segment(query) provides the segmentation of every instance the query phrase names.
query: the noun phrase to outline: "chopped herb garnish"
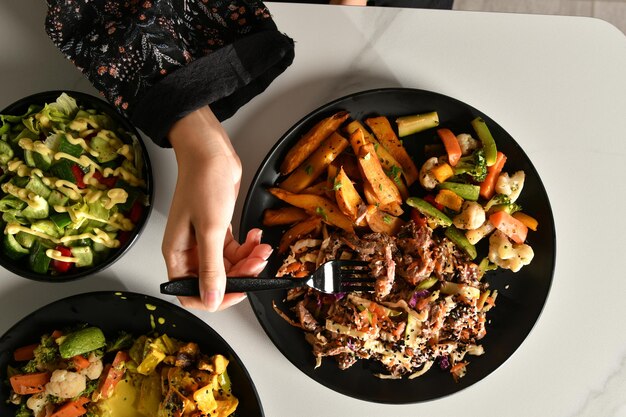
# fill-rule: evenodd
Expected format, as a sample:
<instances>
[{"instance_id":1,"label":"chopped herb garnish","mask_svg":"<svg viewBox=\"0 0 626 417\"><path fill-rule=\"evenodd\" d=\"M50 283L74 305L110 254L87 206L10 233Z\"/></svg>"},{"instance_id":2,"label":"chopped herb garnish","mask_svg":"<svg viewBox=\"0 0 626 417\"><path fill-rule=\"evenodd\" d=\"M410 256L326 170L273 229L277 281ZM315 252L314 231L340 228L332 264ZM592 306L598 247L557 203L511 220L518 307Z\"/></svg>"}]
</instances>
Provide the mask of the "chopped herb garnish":
<instances>
[{"instance_id":1,"label":"chopped herb garnish","mask_svg":"<svg viewBox=\"0 0 626 417\"><path fill-rule=\"evenodd\" d=\"M383 221L387 224L391 224L392 220L391 216L387 215L384 215L383 217Z\"/></svg>"},{"instance_id":2,"label":"chopped herb garnish","mask_svg":"<svg viewBox=\"0 0 626 417\"><path fill-rule=\"evenodd\" d=\"M321 207L317 206L315 210L316 214L323 218L325 220L327 220L327 216L325 210Z\"/></svg>"},{"instance_id":3,"label":"chopped herb garnish","mask_svg":"<svg viewBox=\"0 0 626 417\"><path fill-rule=\"evenodd\" d=\"M305 172L307 175L311 175L313 172L313 168L310 164L308 165L304 168Z\"/></svg>"}]
</instances>

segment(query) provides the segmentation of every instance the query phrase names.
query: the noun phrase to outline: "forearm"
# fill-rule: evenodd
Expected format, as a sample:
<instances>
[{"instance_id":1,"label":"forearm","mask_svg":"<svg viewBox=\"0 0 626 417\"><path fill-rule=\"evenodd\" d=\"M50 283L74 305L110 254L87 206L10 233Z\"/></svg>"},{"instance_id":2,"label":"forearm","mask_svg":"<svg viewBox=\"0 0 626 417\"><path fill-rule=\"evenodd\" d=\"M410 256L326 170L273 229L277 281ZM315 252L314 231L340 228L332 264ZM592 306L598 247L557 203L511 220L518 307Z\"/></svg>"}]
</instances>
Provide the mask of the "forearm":
<instances>
[{"instance_id":1,"label":"forearm","mask_svg":"<svg viewBox=\"0 0 626 417\"><path fill-rule=\"evenodd\" d=\"M232 173L234 183L239 183L241 176L241 163L224 128L208 106L204 106L192 112L176 122L169 131L168 138L175 152L178 164L179 165L200 160L206 160L219 157L229 158L233 162Z\"/></svg>"}]
</instances>

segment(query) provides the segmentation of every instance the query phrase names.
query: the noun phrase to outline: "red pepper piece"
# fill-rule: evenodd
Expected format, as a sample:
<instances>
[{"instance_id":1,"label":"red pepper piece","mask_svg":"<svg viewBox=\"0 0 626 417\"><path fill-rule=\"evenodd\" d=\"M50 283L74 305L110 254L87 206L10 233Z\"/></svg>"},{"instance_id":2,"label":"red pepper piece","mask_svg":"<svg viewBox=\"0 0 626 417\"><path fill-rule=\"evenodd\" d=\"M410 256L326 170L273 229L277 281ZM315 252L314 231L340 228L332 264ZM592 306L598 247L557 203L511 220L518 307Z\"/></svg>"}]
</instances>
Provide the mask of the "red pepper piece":
<instances>
[{"instance_id":1,"label":"red pepper piece","mask_svg":"<svg viewBox=\"0 0 626 417\"><path fill-rule=\"evenodd\" d=\"M71 262L66 262L53 259L52 262L52 266L57 272L64 273L68 271L72 267L73 263ZM59 245L54 249L60 252L62 256L71 257L72 255L71 251L69 248Z\"/></svg>"},{"instance_id":2,"label":"red pepper piece","mask_svg":"<svg viewBox=\"0 0 626 417\"><path fill-rule=\"evenodd\" d=\"M144 211L144 207L142 203L138 200L136 200L133 204L128 215L129 219L135 224L140 220L142 216Z\"/></svg>"},{"instance_id":3,"label":"red pepper piece","mask_svg":"<svg viewBox=\"0 0 626 417\"><path fill-rule=\"evenodd\" d=\"M110 189L110 188L114 188L118 178L114 176L104 177L102 173L99 171L95 171L93 175L94 178L103 185Z\"/></svg>"},{"instance_id":4,"label":"red pepper piece","mask_svg":"<svg viewBox=\"0 0 626 417\"><path fill-rule=\"evenodd\" d=\"M78 188L83 189L87 186L85 185L84 180L84 174L83 172L77 164L73 164L72 166L71 164L71 169L77 184Z\"/></svg>"}]
</instances>

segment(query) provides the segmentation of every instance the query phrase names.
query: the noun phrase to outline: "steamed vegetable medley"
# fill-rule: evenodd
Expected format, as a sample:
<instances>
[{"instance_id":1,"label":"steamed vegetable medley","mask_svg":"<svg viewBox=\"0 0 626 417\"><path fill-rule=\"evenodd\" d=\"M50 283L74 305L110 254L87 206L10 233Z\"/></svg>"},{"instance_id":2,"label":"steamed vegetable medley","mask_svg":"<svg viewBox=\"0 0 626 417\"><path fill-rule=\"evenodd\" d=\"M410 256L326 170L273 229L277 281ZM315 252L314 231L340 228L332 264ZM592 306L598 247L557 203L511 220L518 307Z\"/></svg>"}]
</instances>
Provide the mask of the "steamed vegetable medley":
<instances>
[{"instance_id":1,"label":"steamed vegetable medley","mask_svg":"<svg viewBox=\"0 0 626 417\"><path fill-rule=\"evenodd\" d=\"M10 258L23 261L32 271L43 274L59 275L97 264L107 259L111 252L127 241L148 204L142 150L137 138L121 129L110 116L96 110L79 107L75 99L63 93L52 103L41 106L31 105L24 115L0 115L0 200L1 226L4 231L3 252Z\"/></svg>"},{"instance_id":2,"label":"steamed vegetable medley","mask_svg":"<svg viewBox=\"0 0 626 417\"><path fill-rule=\"evenodd\" d=\"M201 352L197 344L179 341L165 335L144 335L136 338L125 332L109 341L98 327L82 326L65 332L57 331L43 335L38 343L21 347L13 351L14 365L7 367L11 389L10 402L16 406L15 417L197 417L208 416L227 417L236 410L239 401L231 393L231 384L227 372L228 358L218 354L209 357Z\"/></svg>"}]
</instances>

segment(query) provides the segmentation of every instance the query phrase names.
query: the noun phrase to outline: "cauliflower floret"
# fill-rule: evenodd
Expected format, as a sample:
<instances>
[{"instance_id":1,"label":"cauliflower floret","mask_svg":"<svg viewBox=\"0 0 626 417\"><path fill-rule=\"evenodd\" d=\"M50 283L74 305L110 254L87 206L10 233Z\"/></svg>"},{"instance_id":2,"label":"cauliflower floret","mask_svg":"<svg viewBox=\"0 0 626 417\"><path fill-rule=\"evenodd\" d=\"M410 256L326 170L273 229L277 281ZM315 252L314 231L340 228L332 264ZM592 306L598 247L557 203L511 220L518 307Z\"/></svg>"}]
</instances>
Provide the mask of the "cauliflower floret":
<instances>
[{"instance_id":1,"label":"cauliflower floret","mask_svg":"<svg viewBox=\"0 0 626 417\"><path fill-rule=\"evenodd\" d=\"M479 147L480 144L478 140L474 139L470 134L462 133L456 136L456 137L461 149L463 155L467 155Z\"/></svg>"},{"instance_id":2,"label":"cauliflower floret","mask_svg":"<svg viewBox=\"0 0 626 417\"><path fill-rule=\"evenodd\" d=\"M40 392L29 397L26 403L26 407L33 411L33 416L39 416L49 403L47 394L44 392Z\"/></svg>"},{"instance_id":3,"label":"cauliflower floret","mask_svg":"<svg viewBox=\"0 0 626 417\"><path fill-rule=\"evenodd\" d=\"M534 256L534 252L530 246L526 244L516 244L510 241L506 235L497 229L490 237L489 242L489 252L488 257L491 262L502 268L517 272L525 265L529 265Z\"/></svg>"},{"instance_id":4,"label":"cauliflower floret","mask_svg":"<svg viewBox=\"0 0 626 417\"><path fill-rule=\"evenodd\" d=\"M520 170L511 176L507 173L503 173L499 176L495 186L495 191L500 194L503 194L508 196L511 202L515 202L519 196L523 188L524 183L525 179L525 172Z\"/></svg>"},{"instance_id":5,"label":"cauliflower floret","mask_svg":"<svg viewBox=\"0 0 626 417\"><path fill-rule=\"evenodd\" d=\"M475 229L469 230L465 233L466 237L470 243L475 245L477 243L486 236L490 234L491 232L495 230L495 227L490 221L486 220L481 226Z\"/></svg>"},{"instance_id":6,"label":"cauliflower floret","mask_svg":"<svg viewBox=\"0 0 626 417\"><path fill-rule=\"evenodd\" d=\"M55 370L52 374L49 382L45 386L45 393L51 395L64 399L73 398L77 396L86 389L86 377L78 373L65 370Z\"/></svg>"},{"instance_id":7,"label":"cauliflower floret","mask_svg":"<svg viewBox=\"0 0 626 417\"><path fill-rule=\"evenodd\" d=\"M86 376L90 380L94 380L100 377L103 370L103 365L102 360L98 356L93 353L91 353L88 359L89 361L89 366L79 371L80 374Z\"/></svg>"},{"instance_id":8,"label":"cauliflower floret","mask_svg":"<svg viewBox=\"0 0 626 417\"><path fill-rule=\"evenodd\" d=\"M465 201L462 207L462 211L453 218L453 223L458 229L472 230L478 228L485 223L486 219L485 211L479 203L472 201Z\"/></svg>"},{"instance_id":9,"label":"cauliflower floret","mask_svg":"<svg viewBox=\"0 0 626 417\"><path fill-rule=\"evenodd\" d=\"M424 163L420 170L419 177L420 183L425 189L430 190L434 189L438 183L436 179L431 172L431 169L435 167L439 162L438 157L431 157Z\"/></svg>"}]
</instances>

